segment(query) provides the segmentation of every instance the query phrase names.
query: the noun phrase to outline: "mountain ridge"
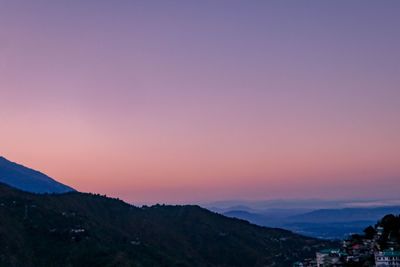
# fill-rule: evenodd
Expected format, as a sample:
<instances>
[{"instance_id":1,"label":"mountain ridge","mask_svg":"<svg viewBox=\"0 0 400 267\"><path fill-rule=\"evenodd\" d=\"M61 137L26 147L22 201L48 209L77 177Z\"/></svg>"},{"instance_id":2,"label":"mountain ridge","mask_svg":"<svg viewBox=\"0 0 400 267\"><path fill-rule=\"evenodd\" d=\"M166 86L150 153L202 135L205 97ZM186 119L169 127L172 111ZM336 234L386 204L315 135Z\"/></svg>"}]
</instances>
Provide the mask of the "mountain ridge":
<instances>
[{"instance_id":1,"label":"mountain ridge","mask_svg":"<svg viewBox=\"0 0 400 267\"><path fill-rule=\"evenodd\" d=\"M76 191L73 188L59 182L45 174L41 172L27 167L18 163L10 161L4 157L0 156L0 182L4 183L11 186L24 191L36 193L64 193L72 191Z\"/></svg>"},{"instance_id":2,"label":"mountain ridge","mask_svg":"<svg viewBox=\"0 0 400 267\"><path fill-rule=\"evenodd\" d=\"M354 207L335 209L321 209L298 215L292 216L287 219L292 220L299 222L335 222L358 221L374 221L378 218L382 217L387 214L395 212L400 212L400 205L392 205L394 206L372 207Z\"/></svg>"},{"instance_id":3,"label":"mountain ridge","mask_svg":"<svg viewBox=\"0 0 400 267\"><path fill-rule=\"evenodd\" d=\"M172 266L189 267L255 267L268 266L285 267L302 258L313 256L316 250L336 245L335 243L298 235L286 230L257 226L240 219L229 218L197 206L176 206L160 205L136 207L117 199L89 193L69 192L62 194L40 194L28 193L0 183L0 256L0 266L20 267L65 266L103 266L167 267Z\"/></svg>"}]
</instances>

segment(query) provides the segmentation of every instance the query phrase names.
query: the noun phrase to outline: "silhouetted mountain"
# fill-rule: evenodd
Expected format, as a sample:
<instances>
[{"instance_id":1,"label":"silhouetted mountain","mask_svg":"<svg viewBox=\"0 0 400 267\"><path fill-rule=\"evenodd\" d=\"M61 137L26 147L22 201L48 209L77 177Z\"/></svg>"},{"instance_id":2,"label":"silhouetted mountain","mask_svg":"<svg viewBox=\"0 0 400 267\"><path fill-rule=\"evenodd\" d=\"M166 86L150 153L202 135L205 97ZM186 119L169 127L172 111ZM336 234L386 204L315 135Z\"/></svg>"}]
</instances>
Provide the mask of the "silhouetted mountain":
<instances>
[{"instance_id":1,"label":"silhouetted mountain","mask_svg":"<svg viewBox=\"0 0 400 267\"><path fill-rule=\"evenodd\" d=\"M135 266L150 267L186 266L190 267L203 266L214 267L289 266L296 260L314 255L316 250L333 245L333 243L303 236L284 230L257 226L242 220L229 218L196 206L170 206L160 205L138 208L118 200L98 195L74 192L62 194L34 194L17 190L0 183L0 266L16 267L67 266Z\"/></svg>"},{"instance_id":2,"label":"silhouetted mountain","mask_svg":"<svg viewBox=\"0 0 400 267\"><path fill-rule=\"evenodd\" d=\"M75 191L72 188L58 182L44 174L16 163L10 161L0 156L0 182L1 182L24 191L36 193L63 193L71 191Z\"/></svg>"}]
</instances>

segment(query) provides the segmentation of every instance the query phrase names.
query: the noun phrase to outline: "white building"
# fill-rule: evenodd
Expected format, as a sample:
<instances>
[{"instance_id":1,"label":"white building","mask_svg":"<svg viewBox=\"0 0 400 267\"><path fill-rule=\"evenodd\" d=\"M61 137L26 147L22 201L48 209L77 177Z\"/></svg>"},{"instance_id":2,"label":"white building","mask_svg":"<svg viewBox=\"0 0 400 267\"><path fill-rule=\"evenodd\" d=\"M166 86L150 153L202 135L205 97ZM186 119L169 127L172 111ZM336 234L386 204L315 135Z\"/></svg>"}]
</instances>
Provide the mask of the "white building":
<instances>
[{"instance_id":1,"label":"white building","mask_svg":"<svg viewBox=\"0 0 400 267\"><path fill-rule=\"evenodd\" d=\"M341 260L342 256L344 256L340 249L325 249L316 253L317 266L319 267L334 266L342 266L342 262Z\"/></svg>"},{"instance_id":2,"label":"white building","mask_svg":"<svg viewBox=\"0 0 400 267\"><path fill-rule=\"evenodd\" d=\"M375 253L375 261L376 267L400 267L400 251L396 251L392 249L389 250L381 251Z\"/></svg>"}]
</instances>

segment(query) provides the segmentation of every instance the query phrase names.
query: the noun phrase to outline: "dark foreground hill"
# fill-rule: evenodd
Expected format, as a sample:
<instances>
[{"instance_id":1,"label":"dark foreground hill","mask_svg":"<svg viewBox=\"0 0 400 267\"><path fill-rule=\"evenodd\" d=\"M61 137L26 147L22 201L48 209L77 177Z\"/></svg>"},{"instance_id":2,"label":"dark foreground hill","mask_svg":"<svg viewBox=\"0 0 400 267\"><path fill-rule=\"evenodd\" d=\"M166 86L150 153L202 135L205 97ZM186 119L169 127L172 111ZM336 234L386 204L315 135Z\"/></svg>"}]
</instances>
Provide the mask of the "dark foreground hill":
<instances>
[{"instance_id":1,"label":"dark foreground hill","mask_svg":"<svg viewBox=\"0 0 400 267\"><path fill-rule=\"evenodd\" d=\"M315 250L332 245L332 243L302 236L283 230L256 226L242 220L225 217L196 206L168 206L160 205L138 208L117 200L98 195L73 192L62 194L37 195L20 191L0 183L0 266L34 267L67 266L155 266L191 266L222 266L232 267L239 266L247 267L256 266L290 266L293 261L314 255Z\"/></svg>"},{"instance_id":2,"label":"dark foreground hill","mask_svg":"<svg viewBox=\"0 0 400 267\"><path fill-rule=\"evenodd\" d=\"M74 189L54 180L48 176L38 171L31 169L19 164L10 161L5 158L0 156L0 182L4 183L27 192L42 193L62 193L72 191L74 191Z\"/></svg>"}]
</instances>

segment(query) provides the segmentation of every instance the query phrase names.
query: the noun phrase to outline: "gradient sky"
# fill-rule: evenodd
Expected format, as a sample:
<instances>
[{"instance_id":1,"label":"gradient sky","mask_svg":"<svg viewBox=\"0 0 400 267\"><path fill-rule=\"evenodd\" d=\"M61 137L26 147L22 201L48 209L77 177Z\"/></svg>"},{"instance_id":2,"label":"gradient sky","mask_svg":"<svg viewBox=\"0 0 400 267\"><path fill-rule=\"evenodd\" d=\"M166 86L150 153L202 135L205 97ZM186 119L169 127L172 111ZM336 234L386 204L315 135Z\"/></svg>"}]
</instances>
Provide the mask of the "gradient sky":
<instances>
[{"instance_id":1,"label":"gradient sky","mask_svg":"<svg viewBox=\"0 0 400 267\"><path fill-rule=\"evenodd\" d=\"M0 155L42 171L62 182L84 191L97 192L119 197L131 202L160 202L181 203L229 199L398 197L400 179L400 1L234 1L70 1L11 1L0 1Z\"/></svg>"}]
</instances>

